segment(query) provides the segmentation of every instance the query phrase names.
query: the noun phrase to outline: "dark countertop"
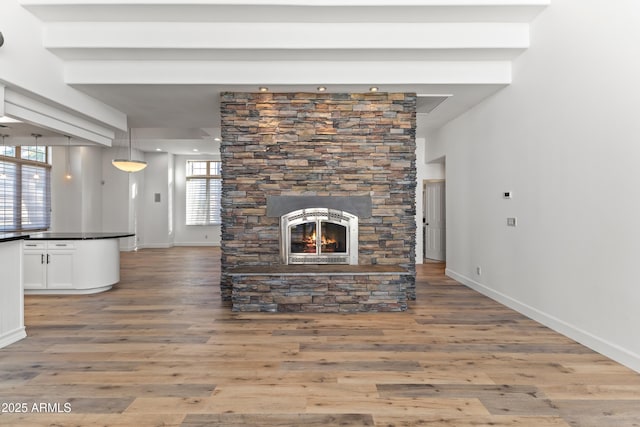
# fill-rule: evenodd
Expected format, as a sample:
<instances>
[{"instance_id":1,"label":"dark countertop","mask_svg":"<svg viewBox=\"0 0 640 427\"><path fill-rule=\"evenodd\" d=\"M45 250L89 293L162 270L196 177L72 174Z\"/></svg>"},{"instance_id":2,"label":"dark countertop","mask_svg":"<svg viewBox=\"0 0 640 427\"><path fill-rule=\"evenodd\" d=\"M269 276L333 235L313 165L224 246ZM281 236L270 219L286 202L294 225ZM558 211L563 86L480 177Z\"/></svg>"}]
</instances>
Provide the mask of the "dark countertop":
<instances>
[{"instance_id":1,"label":"dark countertop","mask_svg":"<svg viewBox=\"0 0 640 427\"><path fill-rule=\"evenodd\" d=\"M122 232L41 232L29 235L26 239L29 240L89 240L106 239L130 237L134 236L136 233Z\"/></svg>"},{"instance_id":2,"label":"dark countertop","mask_svg":"<svg viewBox=\"0 0 640 427\"><path fill-rule=\"evenodd\" d=\"M17 233L6 233L4 234L0 233L0 243L5 242L20 240L23 240L29 238L29 234Z\"/></svg>"}]
</instances>

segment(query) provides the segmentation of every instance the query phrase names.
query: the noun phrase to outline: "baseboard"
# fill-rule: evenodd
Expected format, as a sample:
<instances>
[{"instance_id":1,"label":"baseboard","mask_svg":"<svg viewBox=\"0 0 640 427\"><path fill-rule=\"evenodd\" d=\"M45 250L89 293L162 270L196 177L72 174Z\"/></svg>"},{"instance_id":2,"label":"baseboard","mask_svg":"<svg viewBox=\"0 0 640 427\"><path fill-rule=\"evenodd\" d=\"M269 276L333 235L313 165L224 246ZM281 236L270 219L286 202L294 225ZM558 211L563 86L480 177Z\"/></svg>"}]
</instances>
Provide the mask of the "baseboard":
<instances>
[{"instance_id":1,"label":"baseboard","mask_svg":"<svg viewBox=\"0 0 640 427\"><path fill-rule=\"evenodd\" d=\"M447 268L444 272L447 276L508 307L576 341L583 345L620 363L637 372L640 372L640 355L626 349L592 334L553 316L512 298L502 293L496 291L474 280Z\"/></svg>"},{"instance_id":2,"label":"baseboard","mask_svg":"<svg viewBox=\"0 0 640 427\"><path fill-rule=\"evenodd\" d=\"M139 244L136 249L165 249L170 248L174 246L174 244L166 243L147 243L143 244Z\"/></svg>"},{"instance_id":3,"label":"baseboard","mask_svg":"<svg viewBox=\"0 0 640 427\"><path fill-rule=\"evenodd\" d=\"M21 327L13 331L8 332L0 336L0 348L5 347L22 339L26 337L26 332L24 327Z\"/></svg>"},{"instance_id":4,"label":"baseboard","mask_svg":"<svg viewBox=\"0 0 640 427\"><path fill-rule=\"evenodd\" d=\"M212 247L219 247L221 242L217 242L213 241L214 242L176 242L175 241L174 246L181 246L186 247L191 246Z\"/></svg>"},{"instance_id":5,"label":"baseboard","mask_svg":"<svg viewBox=\"0 0 640 427\"><path fill-rule=\"evenodd\" d=\"M175 242L172 244L142 244L135 246L120 247L120 252L129 252L137 250L146 249L163 249L174 247L191 247L195 246L202 247L219 247L221 242L207 242L209 243L201 242Z\"/></svg>"}]
</instances>

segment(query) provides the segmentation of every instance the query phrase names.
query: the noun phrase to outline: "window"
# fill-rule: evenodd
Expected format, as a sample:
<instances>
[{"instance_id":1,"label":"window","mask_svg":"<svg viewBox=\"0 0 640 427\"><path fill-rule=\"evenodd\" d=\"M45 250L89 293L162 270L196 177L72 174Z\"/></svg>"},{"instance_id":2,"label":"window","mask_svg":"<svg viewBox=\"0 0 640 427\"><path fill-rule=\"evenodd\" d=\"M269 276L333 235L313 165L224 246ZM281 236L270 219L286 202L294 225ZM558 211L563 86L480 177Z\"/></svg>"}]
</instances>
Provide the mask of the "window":
<instances>
[{"instance_id":1,"label":"window","mask_svg":"<svg viewBox=\"0 0 640 427\"><path fill-rule=\"evenodd\" d=\"M186 170L186 225L219 225L221 222L221 192L222 188L221 167L221 161L187 161Z\"/></svg>"},{"instance_id":2,"label":"window","mask_svg":"<svg viewBox=\"0 0 640 427\"><path fill-rule=\"evenodd\" d=\"M9 147L3 146L0 150L0 232L15 232L33 230L47 230L50 226L51 199L50 194L50 172L51 166L47 163L49 158L47 147Z\"/></svg>"},{"instance_id":3,"label":"window","mask_svg":"<svg viewBox=\"0 0 640 427\"><path fill-rule=\"evenodd\" d=\"M0 147L0 156L4 156L15 157L16 155L16 147L10 146L4 146Z\"/></svg>"},{"instance_id":4,"label":"window","mask_svg":"<svg viewBox=\"0 0 640 427\"><path fill-rule=\"evenodd\" d=\"M47 147L39 146L21 146L20 149L20 158L22 159L29 160L42 163L46 163L47 159Z\"/></svg>"}]
</instances>

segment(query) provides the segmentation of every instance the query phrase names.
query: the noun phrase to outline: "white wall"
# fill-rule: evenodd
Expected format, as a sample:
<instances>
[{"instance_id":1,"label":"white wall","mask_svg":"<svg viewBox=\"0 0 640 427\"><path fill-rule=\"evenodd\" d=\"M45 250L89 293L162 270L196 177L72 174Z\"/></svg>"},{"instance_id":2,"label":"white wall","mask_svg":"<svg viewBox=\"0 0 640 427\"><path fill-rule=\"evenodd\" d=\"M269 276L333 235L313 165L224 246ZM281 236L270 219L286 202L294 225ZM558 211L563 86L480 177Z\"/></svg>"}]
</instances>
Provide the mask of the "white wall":
<instances>
[{"instance_id":1,"label":"white wall","mask_svg":"<svg viewBox=\"0 0 640 427\"><path fill-rule=\"evenodd\" d=\"M80 231L79 226L82 222L82 181L80 178L81 164L79 147L72 147L69 154L70 166L70 170L72 174L72 179L68 180L65 178L67 157L66 154L67 147L52 147L51 190L51 231L60 232Z\"/></svg>"},{"instance_id":2,"label":"white wall","mask_svg":"<svg viewBox=\"0 0 640 427\"><path fill-rule=\"evenodd\" d=\"M221 235L220 226L185 226L186 218L186 160L201 160L205 158L190 156L175 156L175 193L174 208L175 218L174 222L175 230L175 245L184 246L215 246L220 245ZM220 160L220 155L215 156L209 156L205 159L216 160Z\"/></svg>"},{"instance_id":3,"label":"white wall","mask_svg":"<svg viewBox=\"0 0 640 427\"><path fill-rule=\"evenodd\" d=\"M146 153L145 156L148 165L144 172L145 177L152 177L152 179L145 179L145 184L142 196L142 202L144 206L144 219L143 224L145 237L143 247L149 247L164 248L172 246L173 242L173 237L172 228L169 223L169 179L168 172L170 169L169 164L170 154L166 153ZM156 193L160 196L160 201L155 201Z\"/></svg>"},{"instance_id":4,"label":"white wall","mask_svg":"<svg viewBox=\"0 0 640 427\"><path fill-rule=\"evenodd\" d=\"M60 232L102 232L102 191L101 180L102 176L101 149L97 147L70 147L69 152L70 171L72 175L72 179L66 179L67 147L63 146L52 147L51 191L52 217L51 231Z\"/></svg>"},{"instance_id":5,"label":"white wall","mask_svg":"<svg viewBox=\"0 0 640 427\"><path fill-rule=\"evenodd\" d=\"M82 168L80 176L82 184L82 214L81 231L88 232L102 231L102 161L101 157L102 149L98 147L94 147L85 146L79 148L81 159Z\"/></svg>"},{"instance_id":6,"label":"white wall","mask_svg":"<svg viewBox=\"0 0 640 427\"><path fill-rule=\"evenodd\" d=\"M446 145L442 140L434 137L434 132L430 131L426 132L428 143L428 148L426 154L426 162L432 164L435 162L442 162L446 154Z\"/></svg>"},{"instance_id":7,"label":"white wall","mask_svg":"<svg viewBox=\"0 0 640 427\"><path fill-rule=\"evenodd\" d=\"M102 218L102 227L104 231L115 232L125 231L126 232L135 232L134 229L131 206L132 202L130 191L130 184L131 174L117 170L111 163L114 158L123 157L115 147L110 149L103 149L101 158L102 162ZM139 236L120 239L120 246L122 250L133 250L136 246L136 242Z\"/></svg>"},{"instance_id":8,"label":"white wall","mask_svg":"<svg viewBox=\"0 0 640 427\"><path fill-rule=\"evenodd\" d=\"M636 327L640 324L638 269L640 250L640 200L637 187L640 182L640 123L636 104L640 96L638 41L640 37L640 1L566 0L552 3L532 25L532 47L514 63L514 83L444 127L434 135L436 147L445 145L447 190L447 271L451 276L511 306L640 372L640 341ZM506 227L506 217L518 218L518 227ZM513 191L513 200L501 199L502 191ZM476 275L476 266L482 266L482 275Z\"/></svg>"},{"instance_id":9,"label":"white wall","mask_svg":"<svg viewBox=\"0 0 640 427\"><path fill-rule=\"evenodd\" d=\"M128 195L129 199L128 214L129 231L135 233L135 238L130 238L136 242L134 248L143 247L148 237L145 233L145 206L143 197L147 176L145 172L127 173L117 170L116 172L128 174ZM132 150L132 158L136 160L144 160L144 153L137 150ZM148 181L152 181L154 177L150 176Z\"/></svg>"},{"instance_id":10,"label":"white wall","mask_svg":"<svg viewBox=\"0 0 640 427\"><path fill-rule=\"evenodd\" d=\"M166 172L168 185L167 188L167 203L166 207L168 223L169 243L172 247L175 243L175 169L175 156L172 154L168 154L168 168Z\"/></svg>"}]
</instances>

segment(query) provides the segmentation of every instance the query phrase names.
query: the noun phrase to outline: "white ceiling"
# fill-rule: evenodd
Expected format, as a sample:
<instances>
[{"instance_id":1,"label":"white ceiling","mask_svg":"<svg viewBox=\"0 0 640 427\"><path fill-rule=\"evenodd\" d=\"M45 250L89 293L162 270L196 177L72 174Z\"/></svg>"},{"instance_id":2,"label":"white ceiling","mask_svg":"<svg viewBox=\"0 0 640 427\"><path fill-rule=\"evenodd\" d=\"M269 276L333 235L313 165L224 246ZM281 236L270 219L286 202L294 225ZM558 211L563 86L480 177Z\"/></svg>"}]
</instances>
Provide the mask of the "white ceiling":
<instances>
[{"instance_id":1,"label":"white ceiling","mask_svg":"<svg viewBox=\"0 0 640 427\"><path fill-rule=\"evenodd\" d=\"M268 86L271 92L315 92L318 86L326 86L328 92L366 92L373 85L385 92L414 92L418 94L418 138L431 128L437 128L507 85L511 82L511 61L527 49L529 42L529 22L549 4L549 0L407 0L401 1L365 0L256 0L248 1L192 0L187 3L168 0L140 0L130 3L114 0L20 0L21 5L43 23L43 47L64 61L64 83L126 114L135 147L147 151L161 150L181 154L216 152L218 147L213 138L220 136L219 94L226 91L256 92L259 86ZM34 127L10 125L0 132L11 134L32 134ZM118 129L114 145L128 144L125 129ZM52 143L66 143L66 139L50 136Z\"/></svg>"}]
</instances>

